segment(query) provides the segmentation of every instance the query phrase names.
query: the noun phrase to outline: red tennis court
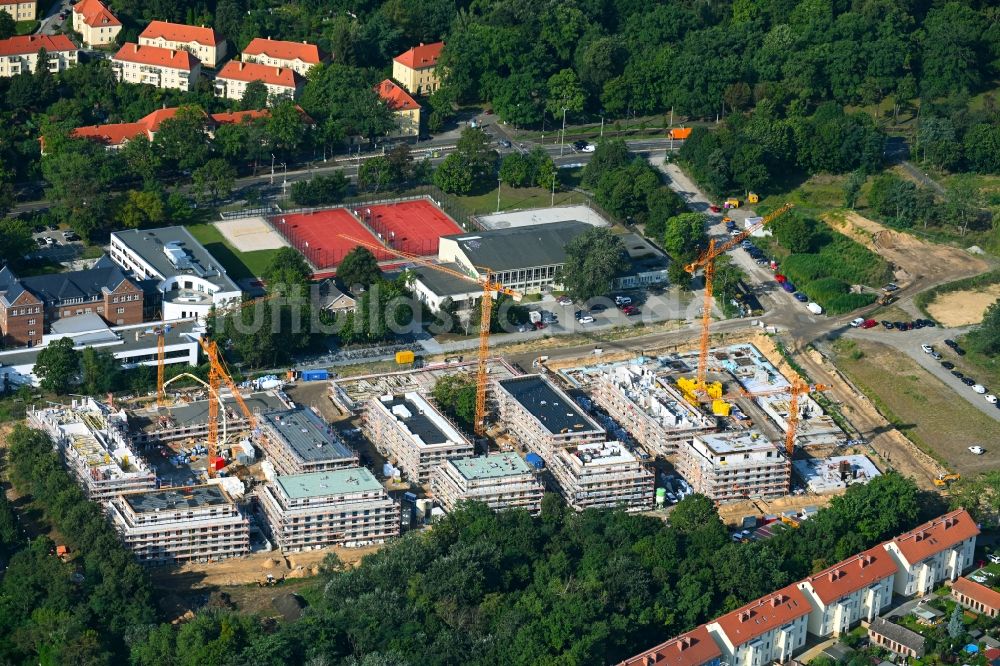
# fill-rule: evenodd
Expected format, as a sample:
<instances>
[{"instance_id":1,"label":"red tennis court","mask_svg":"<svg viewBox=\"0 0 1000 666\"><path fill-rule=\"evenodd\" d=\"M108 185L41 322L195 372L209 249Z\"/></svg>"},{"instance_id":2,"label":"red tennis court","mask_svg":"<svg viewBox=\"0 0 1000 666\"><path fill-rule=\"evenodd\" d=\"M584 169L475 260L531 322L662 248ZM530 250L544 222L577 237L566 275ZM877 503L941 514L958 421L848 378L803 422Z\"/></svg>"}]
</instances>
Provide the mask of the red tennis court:
<instances>
[{"instance_id":1,"label":"red tennis court","mask_svg":"<svg viewBox=\"0 0 1000 666\"><path fill-rule=\"evenodd\" d=\"M380 244L377 238L347 210L341 208L271 217L270 224L288 240L289 244L302 253L317 270L329 269L337 266L357 244L339 236L343 234L374 244ZM376 258L381 261L393 258L385 252L374 252Z\"/></svg>"},{"instance_id":2,"label":"red tennis court","mask_svg":"<svg viewBox=\"0 0 1000 666\"><path fill-rule=\"evenodd\" d=\"M427 200L420 199L392 204L354 207L356 215L364 221L372 231L380 237L388 247L407 253L428 256L436 256L438 252L439 238L445 235L462 233L463 229L459 226L439 208Z\"/></svg>"}]
</instances>

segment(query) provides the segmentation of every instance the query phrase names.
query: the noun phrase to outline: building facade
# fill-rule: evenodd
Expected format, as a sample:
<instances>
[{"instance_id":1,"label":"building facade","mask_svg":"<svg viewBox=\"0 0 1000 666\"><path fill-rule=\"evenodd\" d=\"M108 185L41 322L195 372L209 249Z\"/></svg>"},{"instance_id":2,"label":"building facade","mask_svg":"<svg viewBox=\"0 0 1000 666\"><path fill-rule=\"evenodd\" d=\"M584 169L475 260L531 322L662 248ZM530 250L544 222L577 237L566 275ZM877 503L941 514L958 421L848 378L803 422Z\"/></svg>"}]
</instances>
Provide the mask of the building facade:
<instances>
[{"instance_id":1,"label":"building facade","mask_svg":"<svg viewBox=\"0 0 1000 666\"><path fill-rule=\"evenodd\" d=\"M906 628L881 618L875 618L868 627L868 638L872 643L898 655L912 659L920 659L925 653L925 641L923 636Z\"/></svg>"},{"instance_id":2,"label":"building facade","mask_svg":"<svg viewBox=\"0 0 1000 666\"><path fill-rule=\"evenodd\" d=\"M245 62L250 62L276 68L289 68L305 78L311 68L328 60L328 56L322 52L317 46L304 42L294 42L261 38L255 38L242 51L241 59Z\"/></svg>"},{"instance_id":3,"label":"building facade","mask_svg":"<svg viewBox=\"0 0 1000 666\"><path fill-rule=\"evenodd\" d=\"M779 447L756 432L742 431L727 433L697 435L693 439L684 441L679 447L679 455L676 465L678 471L691 485L696 492L701 493L715 501L732 501L755 497L769 497L787 494L790 487L791 464Z\"/></svg>"},{"instance_id":4,"label":"building facade","mask_svg":"<svg viewBox=\"0 0 1000 666\"><path fill-rule=\"evenodd\" d=\"M32 21L36 19L37 9L37 0L31 0L24 2L0 2L0 11L6 12L16 21Z\"/></svg>"},{"instance_id":5,"label":"building facade","mask_svg":"<svg viewBox=\"0 0 1000 666\"><path fill-rule=\"evenodd\" d=\"M593 399L652 455L666 456L675 453L683 440L718 430L715 421L692 407L668 381L657 375L654 369L633 365L618 365L601 372L594 383Z\"/></svg>"},{"instance_id":6,"label":"building facade","mask_svg":"<svg viewBox=\"0 0 1000 666\"><path fill-rule=\"evenodd\" d=\"M248 520L221 487L216 484L189 488L160 490L118 495L108 505L109 519L126 547L131 549L140 563L153 565L181 563L191 561L212 561L247 554L250 549Z\"/></svg>"},{"instance_id":7,"label":"building facade","mask_svg":"<svg viewBox=\"0 0 1000 666\"><path fill-rule=\"evenodd\" d=\"M805 579L798 584L799 588L811 603L813 609L809 617L809 633L823 637L844 635L853 626L862 620L870 622L891 606L894 578L898 571L895 562L882 546L877 546Z\"/></svg>"},{"instance_id":8,"label":"building facade","mask_svg":"<svg viewBox=\"0 0 1000 666\"><path fill-rule=\"evenodd\" d=\"M263 485L257 491L271 534L277 545L282 551L298 551L335 545L358 546L379 543L399 535L401 522L399 505L390 498L385 489L366 468L356 467L342 470L276 477L275 482Z\"/></svg>"},{"instance_id":9,"label":"building facade","mask_svg":"<svg viewBox=\"0 0 1000 666\"><path fill-rule=\"evenodd\" d=\"M79 60L79 50L66 35L26 35L12 37L0 41L0 77L6 78L37 71L39 65L38 56L41 50L45 51L47 61L44 65L50 73L58 73L76 65Z\"/></svg>"},{"instance_id":10,"label":"building facade","mask_svg":"<svg viewBox=\"0 0 1000 666\"><path fill-rule=\"evenodd\" d=\"M375 89L379 96L386 104L393 113L397 122L397 129L388 135L406 137L420 135L421 107L404 89L396 84L390 79L385 79Z\"/></svg>"},{"instance_id":11,"label":"building facade","mask_svg":"<svg viewBox=\"0 0 1000 666\"><path fill-rule=\"evenodd\" d=\"M908 596L925 596L946 580L954 581L967 569L972 566L976 539L979 531L974 520L965 510L961 509L944 515L886 543L885 548L896 561L900 573L895 579L894 589L897 594Z\"/></svg>"},{"instance_id":12,"label":"building facade","mask_svg":"<svg viewBox=\"0 0 1000 666\"><path fill-rule=\"evenodd\" d=\"M101 0L82 0L73 6L73 30L80 34L85 45L89 47L106 46L114 43L122 27L121 22Z\"/></svg>"},{"instance_id":13,"label":"building facade","mask_svg":"<svg viewBox=\"0 0 1000 666\"><path fill-rule=\"evenodd\" d=\"M437 63L444 46L443 41L430 44L420 44L395 57L393 63L392 78L403 86L408 92L418 95L428 95L436 91L440 86L440 77L437 70Z\"/></svg>"},{"instance_id":14,"label":"building facade","mask_svg":"<svg viewBox=\"0 0 1000 666\"><path fill-rule=\"evenodd\" d=\"M272 103L277 99L294 99L298 97L306 80L292 68L270 66L253 62L229 61L218 73L215 79L215 95L236 101L242 99L250 82L261 82L268 91L268 104Z\"/></svg>"},{"instance_id":15,"label":"building facade","mask_svg":"<svg viewBox=\"0 0 1000 666\"><path fill-rule=\"evenodd\" d=\"M585 443L572 448L552 449L539 453L545 461L566 502L577 511L593 508L623 508L630 512L650 510L653 506L655 487L654 474L632 453L619 442Z\"/></svg>"},{"instance_id":16,"label":"building facade","mask_svg":"<svg viewBox=\"0 0 1000 666\"><path fill-rule=\"evenodd\" d=\"M410 481L422 484L430 482L433 469L451 458L467 458L474 455L474 445L453 424L419 393L409 392L401 395L389 395L372 398L366 406L362 421L362 432L392 462L402 470Z\"/></svg>"},{"instance_id":17,"label":"building facade","mask_svg":"<svg viewBox=\"0 0 1000 666\"><path fill-rule=\"evenodd\" d=\"M227 51L226 40L212 28L201 26L192 26L161 21L152 21L139 36L138 44L169 50L183 50L189 52L204 66L214 69L225 58Z\"/></svg>"},{"instance_id":18,"label":"building facade","mask_svg":"<svg viewBox=\"0 0 1000 666\"><path fill-rule=\"evenodd\" d=\"M708 631L716 640L722 650L724 663L736 666L757 666L773 662L782 663L788 662L805 644L810 606L803 594L795 585L791 585L723 616L707 625Z\"/></svg>"},{"instance_id":19,"label":"building facade","mask_svg":"<svg viewBox=\"0 0 1000 666\"><path fill-rule=\"evenodd\" d=\"M189 92L194 90L201 73L201 63L187 51L132 43L125 43L112 59L112 69L119 81L136 84L144 84L163 89L173 89Z\"/></svg>"},{"instance_id":20,"label":"building facade","mask_svg":"<svg viewBox=\"0 0 1000 666\"><path fill-rule=\"evenodd\" d=\"M108 324L118 326L142 323L144 297L142 289L117 266L104 256L92 269L19 278L7 267L0 269L0 332L5 346L30 347L39 345L54 322L74 316L95 313Z\"/></svg>"},{"instance_id":21,"label":"building facade","mask_svg":"<svg viewBox=\"0 0 1000 666\"><path fill-rule=\"evenodd\" d=\"M519 507L536 516L540 511L544 488L529 465L515 453L507 452L478 457L449 459L434 469L431 476L432 493L448 511L452 511L460 501L481 501L495 511Z\"/></svg>"},{"instance_id":22,"label":"building facade","mask_svg":"<svg viewBox=\"0 0 1000 666\"><path fill-rule=\"evenodd\" d=\"M253 442L262 449L278 474L289 475L332 471L358 466L358 454L347 446L333 428L310 409L301 408L261 414L258 420L258 428L252 437Z\"/></svg>"}]
</instances>

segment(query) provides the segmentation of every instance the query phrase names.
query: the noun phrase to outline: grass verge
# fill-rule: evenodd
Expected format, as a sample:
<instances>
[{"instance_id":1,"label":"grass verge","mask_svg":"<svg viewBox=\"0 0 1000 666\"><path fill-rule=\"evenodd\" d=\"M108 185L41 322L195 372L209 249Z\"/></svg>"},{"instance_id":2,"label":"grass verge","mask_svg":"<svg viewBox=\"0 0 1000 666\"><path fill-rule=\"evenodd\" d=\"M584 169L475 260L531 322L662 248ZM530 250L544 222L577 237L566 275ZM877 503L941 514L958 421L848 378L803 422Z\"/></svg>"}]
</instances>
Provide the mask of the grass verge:
<instances>
[{"instance_id":1,"label":"grass verge","mask_svg":"<svg viewBox=\"0 0 1000 666\"><path fill-rule=\"evenodd\" d=\"M211 223L203 223L188 226L189 230L196 239L203 244L210 253L214 257L223 265L230 277L235 280L259 276L263 274L277 250L264 250L249 252L241 252L228 243L219 230Z\"/></svg>"}]
</instances>

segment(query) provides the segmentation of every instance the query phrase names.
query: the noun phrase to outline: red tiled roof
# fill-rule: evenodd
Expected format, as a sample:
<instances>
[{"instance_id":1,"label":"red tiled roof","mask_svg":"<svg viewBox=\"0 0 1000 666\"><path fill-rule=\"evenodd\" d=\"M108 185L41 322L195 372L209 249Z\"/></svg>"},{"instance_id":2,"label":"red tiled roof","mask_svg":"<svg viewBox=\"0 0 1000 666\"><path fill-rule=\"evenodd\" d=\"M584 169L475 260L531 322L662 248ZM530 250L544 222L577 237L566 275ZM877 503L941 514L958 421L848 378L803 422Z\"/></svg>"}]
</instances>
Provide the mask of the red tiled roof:
<instances>
[{"instance_id":1,"label":"red tiled roof","mask_svg":"<svg viewBox=\"0 0 1000 666\"><path fill-rule=\"evenodd\" d=\"M318 47L312 44L261 38L254 38L243 51L244 54L255 55L266 55L272 58L286 60L293 60L297 59L309 64L320 64L322 56Z\"/></svg>"},{"instance_id":2,"label":"red tiled roof","mask_svg":"<svg viewBox=\"0 0 1000 666\"><path fill-rule=\"evenodd\" d=\"M228 79L248 82L261 81L266 84L291 88L296 88L303 78L290 68L282 68L259 64L231 60L218 72L216 79Z\"/></svg>"},{"instance_id":3,"label":"red tiled roof","mask_svg":"<svg viewBox=\"0 0 1000 666\"><path fill-rule=\"evenodd\" d=\"M79 127L71 131L71 136L77 138L89 138L97 140L107 145L118 146L144 133L151 134L157 132L162 122L175 116L180 107L170 107L156 110L135 122L131 123L120 123Z\"/></svg>"},{"instance_id":4,"label":"red tiled roof","mask_svg":"<svg viewBox=\"0 0 1000 666\"><path fill-rule=\"evenodd\" d=\"M964 508L943 515L908 532L892 540L907 562L912 565L922 561L963 541L979 534L979 530L975 522Z\"/></svg>"},{"instance_id":5,"label":"red tiled roof","mask_svg":"<svg viewBox=\"0 0 1000 666\"><path fill-rule=\"evenodd\" d=\"M437 61L444 46L444 42L438 42L430 44L421 44L410 49L394 58L395 61L411 69L416 69L427 68L436 66Z\"/></svg>"},{"instance_id":6,"label":"red tiled roof","mask_svg":"<svg viewBox=\"0 0 1000 666\"><path fill-rule=\"evenodd\" d=\"M73 12L82 15L84 21L87 25L92 27L109 26L119 26L122 24L115 15L99 0L81 0L78 4L73 7Z\"/></svg>"},{"instance_id":7,"label":"red tiled roof","mask_svg":"<svg viewBox=\"0 0 1000 666\"><path fill-rule=\"evenodd\" d=\"M650 656L653 664L667 666L700 666L722 657L721 649L710 636L706 627L702 625L689 632L676 637L641 654L630 658L622 662L619 666L647 666Z\"/></svg>"},{"instance_id":8,"label":"red tiled roof","mask_svg":"<svg viewBox=\"0 0 1000 666\"><path fill-rule=\"evenodd\" d=\"M211 118L213 122L219 125L228 124L237 124L262 118L269 118L270 112L267 108L260 110L254 110L230 112L211 114ZM314 125L315 121L297 104L295 107L304 122L309 125Z\"/></svg>"},{"instance_id":9,"label":"red tiled roof","mask_svg":"<svg viewBox=\"0 0 1000 666\"><path fill-rule=\"evenodd\" d=\"M842 597L886 578L893 576L898 570L896 563L883 546L879 545L845 560L825 570L806 578L802 582L808 582L824 605L828 605Z\"/></svg>"},{"instance_id":10,"label":"red tiled roof","mask_svg":"<svg viewBox=\"0 0 1000 666\"><path fill-rule=\"evenodd\" d=\"M48 53L79 50L66 35L26 35L13 37L0 41L0 56L25 55L36 53L44 48Z\"/></svg>"},{"instance_id":11,"label":"red tiled roof","mask_svg":"<svg viewBox=\"0 0 1000 666\"><path fill-rule=\"evenodd\" d=\"M147 45L141 46L134 43L125 43L114 56L113 60L151 65L186 71L190 71L196 64L200 64L199 60L187 51L180 49L175 50Z\"/></svg>"},{"instance_id":12,"label":"red tiled roof","mask_svg":"<svg viewBox=\"0 0 1000 666\"><path fill-rule=\"evenodd\" d=\"M733 645L738 646L801 617L809 614L811 607L800 589L793 584L720 617L716 621Z\"/></svg>"},{"instance_id":13,"label":"red tiled roof","mask_svg":"<svg viewBox=\"0 0 1000 666\"><path fill-rule=\"evenodd\" d=\"M401 87L397 85L388 78L376 86L375 90L383 100L385 100L390 109L394 111L405 111L419 109L420 105Z\"/></svg>"},{"instance_id":14,"label":"red tiled roof","mask_svg":"<svg viewBox=\"0 0 1000 666\"><path fill-rule=\"evenodd\" d=\"M140 38L156 39L161 37L167 41L188 43L194 42L207 46L216 46L225 40L212 28L187 25L154 20L140 33Z\"/></svg>"},{"instance_id":15,"label":"red tiled roof","mask_svg":"<svg viewBox=\"0 0 1000 666\"><path fill-rule=\"evenodd\" d=\"M1000 609L1000 593L993 589L971 580L963 576L958 578L952 585L953 590L981 603L988 608L995 609Z\"/></svg>"}]
</instances>

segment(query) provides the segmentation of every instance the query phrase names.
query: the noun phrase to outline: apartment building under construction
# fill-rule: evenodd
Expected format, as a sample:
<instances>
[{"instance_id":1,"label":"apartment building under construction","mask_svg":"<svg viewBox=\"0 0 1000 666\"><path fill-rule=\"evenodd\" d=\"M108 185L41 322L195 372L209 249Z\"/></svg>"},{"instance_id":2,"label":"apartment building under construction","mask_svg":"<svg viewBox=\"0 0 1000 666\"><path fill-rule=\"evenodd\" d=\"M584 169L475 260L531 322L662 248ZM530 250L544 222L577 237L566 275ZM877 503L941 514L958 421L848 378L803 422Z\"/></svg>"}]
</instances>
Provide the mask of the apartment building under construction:
<instances>
[{"instance_id":1,"label":"apartment building under construction","mask_svg":"<svg viewBox=\"0 0 1000 666\"><path fill-rule=\"evenodd\" d=\"M547 378L537 374L510 378L495 382L500 421L514 439L525 448L537 452L545 459L547 451L553 451L564 447L604 441L608 438L605 430L581 410L568 395L556 386Z\"/></svg>"},{"instance_id":2,"label":"apartment building under construction","mask_svg":"<svg viewBox=\"0 0 1000 666\"><path fill-rule=\"evenodd\" d=\"M343 442L334 429L310 409L306 408L288 410L261 414L258 419L258 428L253 434L252 441L261 448L279 475L286 475L328 471L356 467L359 459L357 453Z\"/></svg>"},{"instance_id":3,"label":"apartment building under construction","mask_svg":"<svg viewBox=\"0 0 1000 666\"><path fill-rule=\"evenodd\" d=\"M93 501L104 502L121 493L154 489L156 485L156 474L134 448L130 439L127 416L123 411L114 411L90 398L74 400L70 406L55 406L39 410L30 410L27 416L30 424L47 432L55 443L68 468L81 485L86 496Z\"/></svg>"},{"instance_id":4,"label":"apartment building under construction","mask_svg":"<svg viewBox=\"0 0 1000 666\"><path fill-rule=\"evenodd\" d=\"M567 503L578 511L590 508L607 508L622 507L629 511L642 511L652 509L654 500L654 474L630 451L618 442L585 443L575 447L550 451L544 456L551 473Z\"/></svg>"},{"instance_id":5,"label":"apartment building under construction","mask_svg":"<svg viewBox=\"0 0 1000 666\"><path fill-rule=\"evenodd\" d=\"M449 512L461 501L477 501L485 503L493 510L522 508L533 514L540 513L544 488L531 467L516 453L507 452L491 455L449 460L435 469L431 477L431 488L433 494Z\"/></svg>"},{"instance_id":6,"label":"apartment building under construction","mask_svg":"<svg viewBox=\"0 0 1000 666\"><path fill-rule=\"evenodd\" d=\"M697 436L681 445L676 466L679 473L690 483L694 490L716 501L731 501L749 498L778 496L788 494L790 487L791 463L780 448L755 431L737 431Z\"/></svg>"},{"instance_id":7,"label":"apartment building under construction","mask_svg":"<svg viewBox=\"0 0 1000 666\"><path fill-rule=\"evenodd\" d=\"M716 431L718 426L715 420L691 406L673 386L663 376L658 376L654 368L630 364L620 364L603 371L596 377L592 386L594 400L651 454L663 456L675 453L680 442L696 435Z\"/></svg>"},{"instance_id":8,"label":"apartment building under construction","mask_svg":"<svg viewBox=\"0 0 1000 666\"><path fill-rule=\"evenodd\" d=\"M250 550L248 521L227 493L218 485L205 485L187 488L149 491L119 495L108 504L111 523L126 546L133 551L140 564L167 564L191 561L212 561L245 554Z\"/></svg>"},{"instance_id":9,"label":"apartment building under construction","mask_svg":"<svg viewBox=\"0 0 1000 666\"><path fill-rule=\"evenodd\" d=\"M405 473L410 481L422 484L429 483L434 468L452 458L466 458L474 455L474 445L453 424L421 395L415 392L408 392L401 395L386 395L370 399L363 415L362 428L365 435L385 455Z\"/></svg>"},{"instance_id":10,"label":"apartment building under construction","mask_svg":"<svg viewBox=\"0 0 1000 666\"><path fill-rule=\"evenodd\" d=\"M274 482L260 487L257 491L272 537L283 551L296 551L335 545L358 546L382 542L400 534L400 506L388 496L385 489L366 468L357 467L348 469L293 475L278 476Z\"/></svg>"},{"instance_id":11,"label":"apartment building under construction","mask_svg":"<svg viewBox=\"0 0 1000 666\"><path fill-rule=\"evenodd\" d=\"M165 408L152 407L131 412L132 439L135 444L140 445L186 439L202 439L207 436L209 404L207 398L191 401L180 401ZM243 398L250 410L256 414L287 410L294 407L294 403L279 391L251 393ZM220 414L220 437L223 429L235 431L246 428L246 418L233 396L223 392L222 401L225 408Z\"/></svg>"}]
</instances>

